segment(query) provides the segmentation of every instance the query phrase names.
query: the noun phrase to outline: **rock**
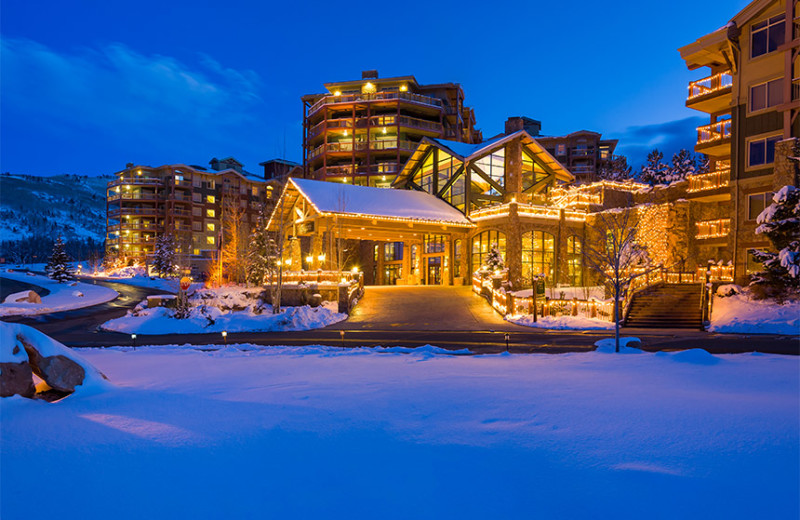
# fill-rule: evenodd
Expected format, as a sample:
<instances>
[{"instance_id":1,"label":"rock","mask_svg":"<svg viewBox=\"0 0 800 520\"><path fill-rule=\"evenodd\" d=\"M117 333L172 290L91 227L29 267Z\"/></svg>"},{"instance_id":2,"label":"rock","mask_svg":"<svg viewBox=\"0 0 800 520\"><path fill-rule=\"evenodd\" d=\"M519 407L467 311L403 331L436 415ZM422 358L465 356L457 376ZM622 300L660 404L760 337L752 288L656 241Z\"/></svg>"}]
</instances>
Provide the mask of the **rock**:
<instances>
[{"instance_id":1,"label":"rock","mask_svg":"<svg viewBox=\"0 0 800 520\"><path fill-rule=\"evenodd\" d=\"M24 346L30 360L32 371L47 383L51 388L63 392L73 392L76 386L82 385L85 375L85 371L81 365L63 355L42 356L34 346L26 341L27 340L19 334L17 338Z\"/></svg>"},{"instance_id":2,"label":"rock","mask_svg":"<svg viewBox=\"0 0 800 520\"><path fill-rule=\"evenodd\" d=\"M18 363L4 362L0 362L0 397L9 397L17 394L29 398L34 396L35 392L35 387L33 382L31 365L26 361Z\"/></svg>"},{"instance_id":3,"label":"rock","mask_svg":"<svg viewBox=\"0 0 800 520\"><path fill-rule=\"evenodd\" d=\"M4 301L6 303L32 303L41 304L41 298L36 292L31 290L27 290L12 294L6 297Z\"/></svg>"},{"instance_id":4,"label":"rock","mask_svg":"<svg viewBox=\"0 0 800 520\"><path fill-rule=\"evenodd\" d=\"M77 291L73 291L72 295L75 297L84 297L84 295L81 291L75 290Z\"/></svg>"}]
</instances>

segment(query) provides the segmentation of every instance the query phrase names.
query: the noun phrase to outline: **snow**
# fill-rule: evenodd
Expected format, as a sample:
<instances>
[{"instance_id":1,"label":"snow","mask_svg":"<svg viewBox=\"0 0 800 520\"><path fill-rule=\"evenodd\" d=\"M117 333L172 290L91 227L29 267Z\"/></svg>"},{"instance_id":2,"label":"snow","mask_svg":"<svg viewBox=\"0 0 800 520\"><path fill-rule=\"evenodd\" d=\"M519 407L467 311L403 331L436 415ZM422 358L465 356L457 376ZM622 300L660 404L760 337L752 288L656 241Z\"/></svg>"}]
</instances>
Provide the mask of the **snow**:
<instances>
[{"instance_id":1,"label":"snow","mask_svg":"<svg viewBox=\"0 0 800 520\"><path fill-rule=\"evenodd\" d=\"M28 290L10 294L5 299L3 303L13 304L17 302L17 300L26 299L30 296L30 293L35 291Z\"/></svg>"},{"instance_id":2,"label":"snow","mask_svg":"<svg viewBox=\"0 0 800 520\"><path fill-rule=\"evenodd\" d=\"M714 296L711 322L708 330L712 332L727 333L778 334L800 335L800 301L788 301L781 306L772 300L755 300L750 298L748 291L727 297Z\"/></svg>"},{"instance_id":3,"label":"snow","mask_svg":"<svg viewBox=\"0 0 800 520\"><path fill-rule=\"evenodd\" d=\"M41 298L42 304L26 303L0 303L0 316L25 315L32 315L78 309L107 302L115 299L119 294L115 291L107 287L79 282L67 283L59 283L44 276L33 274L29 272L22 273L4 271L0 276L6 278L36 285L49 290L51 293ZM76 292L82 293L81 297L75 296Z\"/></svg>"},{"instance_id":4,"label":"snow","mask_svg":"<svg viewBox=\"0 0 800 520\"><path fill-rule=\"evenodd\" d=\"M633 337L620 337L619 341L620 345L620 349L619 353L626 354L639 354L645 352L637 347L641 345L641 341L637 338ZM596 347L596 352L603 353L616 353L616 338L605 338L594 343Z\"/></svg>"},{"instance_id":5,"label":"snow","mask_svg":"<svg viewBox=\"0 0 800 520\"><path fill-rule=\"evenodd\" d=\"M580 299L578 300L594 299L598 301L604 301L605 295L605 288L601 286L575 287L567 286L561 287L546 287L546 291L551 299ZM532 288L522 290L513 292L515 297L525 297L530 298L532 294Z\"/></svg>"},{"instance_id":6,"label":"snow","mask_svg":"<svg viewBox=\"0 0 800 520\"><path fill-rule=\"evenodd\" d=\"M149 297L124 317L110 320L99 326L104 330L126 333L149 334L184 334L222 332L231 332L301 331L324 327L347 319L347 314L338 313L338 302L324 302L320 307L312 308L308 306L292 307L283 307L280 314L273 314L271 305L261 303L258 297L262 289L230 286L213 289L200 290L190 293L189 302L191 306L189 316L184 319L175 319L173 309L165 307L146 308L147 302L154 297Z\"/></svg>"},{"instance_id":7,"label":"snow","mask_svg":"<svg viewBox=\"0 0 800 520\"><path fill-rule=\"evenodd\" d=\"M20 363L29 359L23 343L23 340L34 348L42 357L63 356L79 364L84 370L84 383L75 388L75 392L85 393L90 392L99 392L109 390L111 386L100 371L84 358L65 346L30 326L13 323L7 323L0 321L0 362ZM17 353L13 353L16 347Z\"/></svg>"},{"instance_id":8,"label":"snow","mask_svg":"<svg viewBox=\"0 0 800 520\"><path fill-rule=\"evenodd\" d=\"M578 316L562 316L556 317L550 316L538 317L535 323L532 315L508 315L505 320L516 324L529 327L546 329L565 330L575 329L578 330L605 330L614 328L614 324L608 321L597 319Z\"/></svg>"},{"instance_id":9,"label":"snow","mask_svg":"<svg viewBox=\"0 0 800 520\"><path fill-rule=\"evenodd\" d=\"M388 217L395 217L434 221L441 221L462 224L470 224L469 220L460 212L442 200L425 192L413 190L387 189L294 178L289 178L291 182L307 197L318 210L323 212L350 213Z\"/></svg>"},{"instance_id":10,"label":"snow","mask_svg":"<svg viewBox=\"0 0 800 520\"><path fill-rule=\"evenodd\" d=\"M179 292L180 278L168 278L150 277L143 274L138 274L133 275L121 274L105 275L102 274L92 277L98 280L119 283L162 291L175 293ZM201 288L204 283L196 282L190 285L189 291ZM143 273L143 268L140 268Z\"/></svg>"},{"instance_id":11,"label":"snow","mask_svg":"<svg viewBox=\"0 0 800 520\"><path fill-rule=\"evenodd\" d=\"M71 396L52 404L15 397L0 400L4 421L0 433L3 459L0 514L9 519L31 516L31 487L42 481L43 470L58 480L34 506L36 517L69 519L200 518L798 518L800 477L800 362L798 357L748 354L716 356L701 352L625 355L596 352L549 355L449 355L431 347L426 351L240 346L87 349L81 354L116 384L103 393Z\"/></svg>"}]
</instances>

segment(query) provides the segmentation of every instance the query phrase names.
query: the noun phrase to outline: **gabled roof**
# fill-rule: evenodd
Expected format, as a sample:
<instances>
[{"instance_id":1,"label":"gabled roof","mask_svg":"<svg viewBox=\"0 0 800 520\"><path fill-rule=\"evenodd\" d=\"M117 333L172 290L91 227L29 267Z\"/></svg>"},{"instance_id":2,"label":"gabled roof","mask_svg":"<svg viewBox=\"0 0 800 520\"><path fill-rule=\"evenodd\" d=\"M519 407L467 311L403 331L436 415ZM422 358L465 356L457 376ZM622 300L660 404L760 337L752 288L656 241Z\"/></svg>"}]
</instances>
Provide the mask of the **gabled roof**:
<instances>
[{"instance_id":1,"label":"gabled roof","mask_svg":"<svg viewBox=\"0 0 800 520\"><path fill-rule=\"evenodd\" d=\"M388 189L353 185L349 184L294 178L290 178L280 198L292 197L291 191L295 191L310 204L319 214L335 214L347 216L408 221L419 221L468 227L474 226L463 214L442 200L427 193L414 190ZM276 205L276 214L282 206L280 199ZM290 212L292 208L284 208L284 214Z\"/></svg>"},{"instance_id":2,"label":"gabled roof","mask_svg":"<svg viewBox=\"0 0 800 520\"><path fill-rule=\"evenodd\" d=\"M576 178L560 163L532 136L526 130L520 130L507 135L501 135L479 144L472 144L425 137L420 143L393 182L392 186L398 186L403 184L410 173L423 158L430 147L434 146L444 150L464 162L479 158L493 151L502 147L508 142L517 138L521 138L523 144L536 158L555 172L558 179L564 182L573 182Z\"/></svg>"}]
</instances>

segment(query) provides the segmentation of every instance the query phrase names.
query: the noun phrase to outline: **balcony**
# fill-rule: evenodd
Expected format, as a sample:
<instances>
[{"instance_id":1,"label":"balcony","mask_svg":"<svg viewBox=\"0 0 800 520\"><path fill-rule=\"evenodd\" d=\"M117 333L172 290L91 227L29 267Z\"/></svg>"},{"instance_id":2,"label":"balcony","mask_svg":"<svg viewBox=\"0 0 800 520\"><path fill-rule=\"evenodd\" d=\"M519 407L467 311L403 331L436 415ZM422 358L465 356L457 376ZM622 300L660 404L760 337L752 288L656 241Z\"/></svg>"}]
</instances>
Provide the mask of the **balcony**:
<instances>
[{"instance_id":1,"label":"balcony","mask_svg":"<svg viewBox=\"0 0 800 520\"><path fill-rule=\"evenodd\" d=\"M592 157L596 154L595 153L594 149L574 149L570 151L570 155L573 157Z\"/></svg>"},{"instance_id":2,"label":"balcony","mask_svg":"<svg viewBox=\"0 0 800 520\"><path fill-rule=\"evenodd\" d=\"M697 143L694 150L699 153L704 153L710 156L715 157L730 155L731 135L731 120L729 119L706 125L697 128Z\"/></svg>"},{"instance_id":3,"label":"balcony","mask_svg":"<svg viewBox=\"0 0 800 520\"><path fill-rule=\"evenodd\" d=\"M365 129L369 128L378 129L389 127L397 127L420 130L420 133L428 133L432 135L441 135L443 132L443 126L437 122L405 116L374 116L369 118L363 117L354 119L350 118L331 119L323 121L312 128L309 132L309 140L321 135L325 130L340 130Z\"/></svg>"},{"instance_id":4,"label":"balcony","mask_svg":"<svg viewBox=\"0 0 800 520\"><path fill-rule=\"evenodd\" d=\"M139 186L144 185L154 185L161 186L164 182L158 178L141 177L137 177L121 178L113 180L107 183L109 188L114 187L128 185L135 185Z\"/></svg>"},{"instance_id":5,"label":"balcony","mask_svg":"<svg viewBox=\"0 0 800 520\"><path fill-rule=\"evenodd\" d=\"M722 169L708 173L686 176L689 183L687 192L691 194L696 194L692 198L696 200L701 199L709 201L716 200L726 200L730 198L730 193L728 189L730 177L730 169Z\"/></svg>"},{"instance_id":6,"label":"balcony","mask_svg":"<svg viewBox=\"0 0 800 520\"><path fill-rule=\"evenodd\" d=\"M416 104L434 107L440 109L444 103L439 99L408 92L379 92L374 94L358 93L360 94L330 95L326 95L311 106L308 112L309 117L326 105L331 105L358 102L378 102L394 100L408 101Z\"/></svg>"},{"instance_id":7,"label":"balcony","mask_svg":"<svg viewBox=\"0 0 800 520\"><path fill-rule=\"evenodd\" d=\"M159 210L155 206L151 207L137 207L133 208L116 206L109 208L108 212L108 216L129 215L159 215Z\"/></svg>"},{"instance_id":8,"label":"balcony","mask_svg":"<svg viewBox=\"0 0 800 520\"><path fill-rule=\"evenodd\" d=\"M690 83L686 106L693 109L710 114L722 111L730 107L732 87L732 76L727 72L722 72Z\"/></svg>"},{"instance_id":9,"label":"balcony","mask_svg":"<svg viewBox=\"0 0 800 520\"><path fill-rule=\"evenodd\" d=\"M725 238L730 232L730 227L731 219L727 218L728 219L721 219L697 222L696 224L697 228L697 232L695 238L703 240L706 239Z\"/></svg>"},{"instance_id":10,"label":"balcony","mask_svg":"<svg viewBox=\"0 0 800 520\"><path fill-rule=\"evenodd\" d=\"M356 142L348 141L320 145L310 152L309 157L309 161L325 153L359 153L369 151L403 150L412 151L416 149L417 143L405 140L389 139L390 140Z\"/></svg>"},{"instance_id":11,"label":"balcony","mask_svg":"<svg viewBox=\"0 0 800 520\"><path fill-rule=\"evenodd\" d=\"M152 193L112 193L108 195L107 199L109 202L119 200L149 200L154 201L159 200L158 194Z\"/></svg>"},{"instance_id":12,"label":"balcony","mask_svg":"<svg viewBox=\"0 0 800 520\"><path fill-rule=\"evenodd\" d=\"M398 169L397 163L379 163L371 166L372 167L362 166L344 165L323 167L312 172L314 178L321 178L325 176L367 175L395 175Z\"/></svg>"},{"instance_id":13,"label":"balcony","mask_svg":"<svg viewBox=\"0 0 800 520\"><path fill-rule=\"evenodd\" d=\"M144 224L146 223L134 224L126 223L124 224L119 224L109 225L106 229L110 232L117 232L125 230L152 231L158 231L158 227L155 223Z\"/></svg>"}]
</instances>

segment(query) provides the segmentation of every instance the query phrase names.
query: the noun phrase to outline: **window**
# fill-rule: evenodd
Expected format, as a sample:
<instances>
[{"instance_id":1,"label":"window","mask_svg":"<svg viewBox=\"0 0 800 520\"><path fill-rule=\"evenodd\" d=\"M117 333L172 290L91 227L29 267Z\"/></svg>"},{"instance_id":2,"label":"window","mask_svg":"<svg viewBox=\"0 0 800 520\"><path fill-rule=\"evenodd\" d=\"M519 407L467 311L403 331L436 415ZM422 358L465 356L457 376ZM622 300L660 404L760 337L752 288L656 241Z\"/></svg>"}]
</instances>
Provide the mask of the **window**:
<instances>
[{"instance_id":1,"label":"window","mask_svg":"<svg viewBox=\"0 0 800 520\"><path fill-rule=\"evenodd\" d=\"M484 265L486 256L491 247L496 247L500 253L502 258L505 260L506 246L506 237L504 233L490 230L491 231L485 231L473 237L472 241L471 264L471 268L473 272L479 269Z\"/></svg>"},{"instance_id":2,"label":"window","mask_svg":"<svg viewBox=\"0 0 800 520\"><path fill-rule=\"evenodd\" d=\"M454 276L461 276L462 252L462 240L456 240L454 243L454 263L453 268L454 272Z\"/></svg>"},{"instance_id":3,"label":"window","mask_svg":"<svg viewBox=\"0 0 800 520\"><path fill-rule=\"evenodd\" d=\"M198 175L194 175L192 179L192 185L195 187L201 187L203 184L202 177Z\"/></svg>"},{"instance_id":4,"label":"window","mask_svg":"<svg viewBox=\"0 0 800 520\"><path fill-rule=\"evenodd\" d=\"M772 164L774 162L775 148L775 143L781 140L782 136L774 136L770 137L752 140L748 144L748 166L752 167L756 166Z\"/></svg>"},{"instance_id":5,"label":"window","mask_svg":"<svg viewBox=\"0 0 800 520\"><path fill-rule=\"evenodd\" d=\"M424 249L424 253L428 254L439 253L444 252L445 246L445 239L444 235L425 235L423 241Z\"/></svg>"},{"instance_id":6,"label":"window","mask_svg":"<svg viewBox=\"0 0 800 520\"><path fill-rule=\"evenodd\" d=\"M254 186L252 188L252 192L251 192L253 197L257 197L259 193L258 187ZM267 190L271 197L272 187L268 187Z\"/></svg>"},{"instance_id":7,"label":"window","mask_svg":"<svg viewBox=\"0 0 800 520\"><path fill-rule=\"evenodd\" d=\"M202 231L202 223L200 222L193 222L192 225L192 230L196 232L198 232Z\"/></svg>"},{"instance_id":8,"label":"window","mask_svg":"<svg viewBox=\"0 0 800 520\"><path fill-rule=\"evenodd\" d=\"M198 192L193 192L192 197L193 202L197 202L198 203L202 202L202 194Z\"/></svg>"},{"instance_id":9,"label":"window","mask_svg":"<svg viewBox=\"0 0 800 520\"><path fill-rule=\"evenodd\" d=\"M206 212L206 216L209 218L215 218L215 210L213 209L207 209Z\"/></svg>"},{"instance_id":10,"label":"window","mask_svg":"<svg viewBox=\"0 0 800 520\"><path fill-rule=\"evenodd\" d=\"M580 237L576 236L572 236L567 238L567 265L568 269L567 276L569 284L574 287L580 287L583 285L582 274L582 246Z\"/></svg>"},{"instance_id":11,"label":"window","mask_svg":"<svg viewBox=\"0 0 800 520\"><path fill-rule=\"evenodd\" d=\"M377 244L374 245L373 257L373 261L376 263L378 262L379 252L379 245Z\"/></svg>"},{"instance_id":12,"label":"window","mask_svg":"<svg viewBox=\"0 0 800 520\"><path fill-rule=\"evenodd\" d=\"M752 25L751 32L751 59L774 51L784 42L785 36L785 15L782 14Z\"/></svg>"},{"instance_id":13,"label":"window","mask_svg":"<svg viewBox=\"0 0 800 520\"><path fill-rule=\"evenodd\" d=\"M196 207L192 207L192 215L197 217L202 216L202 208L198 207L194 206Z\"/></svg>"},{"instance_id":14,"label":"window","mask_svg":"<svg viewBox=\"0 0 800 520\"><path fill-rule=\"evenodd\" d=\"M556 147L556 155L559 156L565 156L566 154L566 144L557 144Z\"/></svg>"},{"instance_id":15,"label":"window","mask_svg":"<svg viewBox=\"0 0 800 520\"><path fill-rule=\"evenodd\" d=\"M474 163L476 167L501 187L504 187L505 175L505 149L501 148L490 154L479 159ZM498 195L500 194L492 188L491 194Z\"/></svg>"},{"instance_id":16,"label":"window","mask_svg":"<svg viewBox=\"0 0 800 520\"><path fill-rule=\"evenodd\" d=\"M417 265L418 246L416 245L412 245L411 250L411 257L410 261L412 273L412 275L417 268L416 263Z\"/></svg>"},{"instance_id":17,"label":"window","mask_svg":"<svg viewBox=\"0 0 800 520\"><path fill-rule=\"evenodd\" d=\"M522 238L522 276L523 280L531 280L532 275L537 275L544 274L547 280L554 280L554 275L553 270L555 245L554 238L550 233L540 231L524 232Z\"/></svg>"},{"instance_id":18,"label":"window","mask_svg":"<svg viewBox=\"0 0 800 520\"><path fill-rule=\"evenodd\" d=\"M755 111L778 105L783 103L782 77L774 80L751 87L750 92L750 111Z\"/></svg>"},{"instance_id":19,"label":"window","mask_svg":"<svg viewBox=\"0 0 800 520\"><path fill-rule=\"evenodd\" d=\"M215 237L211 236L207 236L206 239L206 243L209 245L214 245L215 243Z\"/></svg>"},{"instance_id":20,"label":"window","mask_svg":"<svg viewBox=\"0 0 800 520\"><path fill-rule=\"evenodd\" d=\"M273 191L274 191L272 186L268 186L266 189L266 196L268 199L272 199L273 197ZM257 192L256 191L253 195L254 197L257 196Z\"/></svg>"},{"instance_id":21,"label":"window","mask_svg":"<svg viewBox=\"0 0 800 520\"><path fill-rule=\"evenodd\" d=\"M386 262L401 261L403 258L403 242L393 242L384 244L384 261Z\"/></svg>"},{"instance_id":22,"label":"window","mask_svg":"<svg viewBox=\"0 0 800 520\"><path fill-rule=\"evenodd\" d=\"M208 222L210 223L206 223L206 230L209 232L214 232L215 230L215 225L216 224Z\"/></svg>"},{"instance_id":23,"label":"window","mask_svg":"<svg viewBox=\"0 0 800 520\"><path fill-rule=\"evenodd\" d=\"M211 204L215 203L215 196L213 195L207 195L206 198L206 202Z\"/></svg>"},{"instance_id":24,"label":"window","mask_svg":"<svg viewBox=\"0 0 800 520\"><path fill-rule=\"evenodd\" d=\"M748 220L756 220L758 216L772 201L773 192L767 192L765 193L751 194L748 198Z\"/></svg>"}]
</instances>

